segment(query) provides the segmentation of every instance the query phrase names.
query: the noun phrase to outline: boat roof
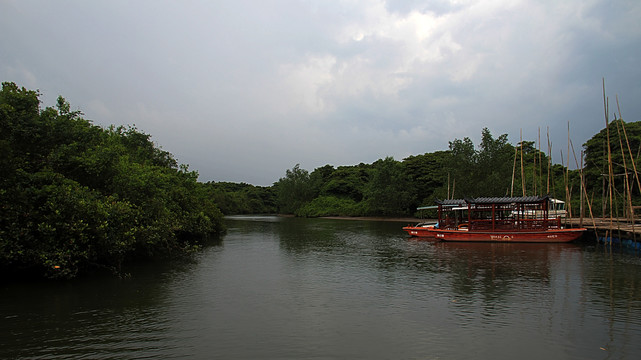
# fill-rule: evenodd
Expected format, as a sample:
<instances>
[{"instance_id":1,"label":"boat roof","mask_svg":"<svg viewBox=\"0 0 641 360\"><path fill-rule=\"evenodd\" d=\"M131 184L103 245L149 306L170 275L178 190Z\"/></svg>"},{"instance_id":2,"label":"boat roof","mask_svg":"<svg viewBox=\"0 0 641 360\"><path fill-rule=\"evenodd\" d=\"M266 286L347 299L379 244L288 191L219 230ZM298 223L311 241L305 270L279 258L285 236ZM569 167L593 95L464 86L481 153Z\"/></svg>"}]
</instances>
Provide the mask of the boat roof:
<instances>
[{"instance_id":1,"label":"boat roof","mask_svg":"<svg viewBox=\"0 0 641 360\"><path fill-rule=\"evenodd\" d=\"M548 199L548 196L541 197L539 196L527 196L525 197L482 197L470 199L470 203L483 204L490 204L494 203L498 204L519 203L539 203L544 201Z\"/></svg>"},{"instance_id":2,"label":"boat roof","mask_svg":"<svg viewBox=\"0 0 641 360\"><path fill-rule=\"evenodd\" d=\"M529 204L540 203L549 199L549 195L543 196L536 196L514 197L480 197L474 198L456 199L436 200L436 203L443 206L464 206L467 204L510 204L514 203Z\"/></svg>"},{"instance_id":3,"label":"boat roof","mask_svg":"<svg viewBox=\"0 0 641 360\"><path fill-rule=\"evenodd\" d=\"M440 205L447 206L466 206L467 202L465 199L448 199L442 200L436 199L435 202Z\"/></svg>"}]
</instances>

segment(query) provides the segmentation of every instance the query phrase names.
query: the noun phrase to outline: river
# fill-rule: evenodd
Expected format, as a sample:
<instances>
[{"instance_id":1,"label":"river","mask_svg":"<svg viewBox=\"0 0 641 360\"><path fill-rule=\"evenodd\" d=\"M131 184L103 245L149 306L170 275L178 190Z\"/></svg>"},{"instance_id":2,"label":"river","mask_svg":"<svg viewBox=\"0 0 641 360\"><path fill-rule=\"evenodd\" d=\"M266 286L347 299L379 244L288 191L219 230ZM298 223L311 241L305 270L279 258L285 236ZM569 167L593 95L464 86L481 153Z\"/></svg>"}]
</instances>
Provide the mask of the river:
<instances>
[{"instance_id":1,"label":"river","mask_svg":"<svg viewBox=\"0 0 641 360\"><path fill-rule=\"evenodd\" d=\"M641 350L641 257L592 243L548 244L478 244L430 242L408 238L397 222L286 218L267 216L227 217L229 231L219 243L206 248L193 259L160 264L145 264L131 269L129 278L102 277L65 282L19 283L2 284L0 336L0 359L13 359L435 359L637 359Z\"/></svg>"}]
</instances>

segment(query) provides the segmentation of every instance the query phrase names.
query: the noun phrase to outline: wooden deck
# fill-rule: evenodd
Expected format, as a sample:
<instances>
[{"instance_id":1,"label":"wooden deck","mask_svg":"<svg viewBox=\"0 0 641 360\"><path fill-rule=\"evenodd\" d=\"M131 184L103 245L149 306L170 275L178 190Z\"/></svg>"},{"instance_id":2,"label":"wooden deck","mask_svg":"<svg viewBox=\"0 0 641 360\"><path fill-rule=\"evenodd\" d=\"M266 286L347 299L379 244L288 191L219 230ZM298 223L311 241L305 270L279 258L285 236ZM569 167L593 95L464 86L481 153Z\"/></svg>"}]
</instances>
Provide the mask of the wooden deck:
<instances>
[{"instance_id":1,"label":"wooden deck","mask_svg":"<svg viewBox=\"0 0 641 360\"><path fill-rule=\"evenodd\" d=\"M582 222L580 218L566 219L571 227L579 227L581 226L587 228L589 232L595 233L599 236L605 236L606 233L610 236L639 241L641 240L641 226L640 219L636 219L635 223L631 224L629 219L621 218L615 218L611 220L610 218L582 218Z\"/></svg>"}]
</instances>

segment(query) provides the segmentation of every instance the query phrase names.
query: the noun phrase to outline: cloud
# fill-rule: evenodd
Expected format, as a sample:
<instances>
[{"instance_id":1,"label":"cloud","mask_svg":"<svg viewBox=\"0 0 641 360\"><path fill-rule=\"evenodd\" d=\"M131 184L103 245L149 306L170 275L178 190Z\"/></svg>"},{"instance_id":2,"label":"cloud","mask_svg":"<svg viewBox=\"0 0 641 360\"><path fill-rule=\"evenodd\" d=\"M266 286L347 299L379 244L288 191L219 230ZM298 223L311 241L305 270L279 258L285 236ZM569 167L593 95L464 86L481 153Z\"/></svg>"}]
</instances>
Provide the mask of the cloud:
<instances>
[{"instance_id":1,"label":"cloud","mask_svg":"<svg viewBox=\"0 0 641 360\"><path fill-rule=\"evenodd\" d=\"M641 24L641 3L630 1L437 0L428 2L416 0L256 1L241 0L232 2L118 1L53 3L9 0L0 3L0 77L41 91L48 106L61 94L99 125L135 124L180 160L200 172L201 180L232 181L269 185L297 163L309 170L328 163L336 166L370 162L389 155L399 159L409 155L447 149L449 141L467 136L478 142L483 126L497 136L506 132L514 143L522 130L526 139L537 139L539 129L550 128L556 151L566 144L568 119L576 148L603 127L601 80L605 77L609 91L618 94L627 121L641 120Z\"/></svg>"},{"instance_id":2,"label":"cloud","mask_svg":"<svg viewBox=\"0 0 641 360\"><path fill-rule=\"evenodd\" d=\"M298 109L304 114L310 115L329 111L329 106L320 94L322 88L326 85L334 81L335 76L332 70L336 63L336 57L329 55L323 56L307 56L302 62L294 64L285 64L281 65L279 72L283 89L279 96L287 99L289 101L280 103L279 113L283 114L287 113L293 108Z\"/></svg>"}]
</instances>

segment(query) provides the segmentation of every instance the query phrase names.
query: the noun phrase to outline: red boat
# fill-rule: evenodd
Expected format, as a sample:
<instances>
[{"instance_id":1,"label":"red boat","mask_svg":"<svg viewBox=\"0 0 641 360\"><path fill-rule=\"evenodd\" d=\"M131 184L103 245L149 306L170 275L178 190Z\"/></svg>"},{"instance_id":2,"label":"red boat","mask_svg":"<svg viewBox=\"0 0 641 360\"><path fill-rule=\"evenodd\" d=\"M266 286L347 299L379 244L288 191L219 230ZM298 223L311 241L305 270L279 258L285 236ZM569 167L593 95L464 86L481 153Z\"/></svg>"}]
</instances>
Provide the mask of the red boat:
<instances>
[{"instance_id":1,"label":"red boat","mask_svg":"<svg viewBox=\"0 0 641 360\"><path fill-rule=\"evenodd\" d=\"M436 201L438 212L438 222L433 225L423 223L403 228L409 235L419 237L448 241L483 242L524 242L553 243L570 242L580 237L587 230L583 228L569 228L562 225L561 216L550 217L550 204L555 204L549 196L532 196L530 197L486 197Z\"/></svg>"}]
</instances>

